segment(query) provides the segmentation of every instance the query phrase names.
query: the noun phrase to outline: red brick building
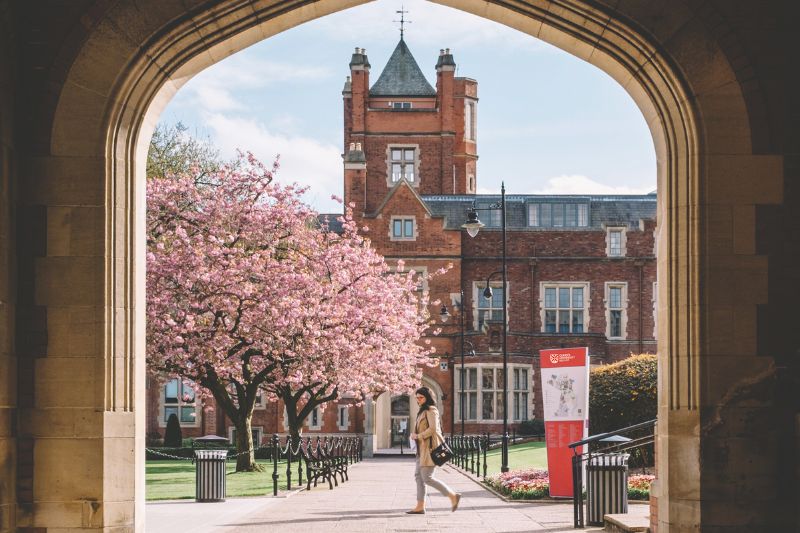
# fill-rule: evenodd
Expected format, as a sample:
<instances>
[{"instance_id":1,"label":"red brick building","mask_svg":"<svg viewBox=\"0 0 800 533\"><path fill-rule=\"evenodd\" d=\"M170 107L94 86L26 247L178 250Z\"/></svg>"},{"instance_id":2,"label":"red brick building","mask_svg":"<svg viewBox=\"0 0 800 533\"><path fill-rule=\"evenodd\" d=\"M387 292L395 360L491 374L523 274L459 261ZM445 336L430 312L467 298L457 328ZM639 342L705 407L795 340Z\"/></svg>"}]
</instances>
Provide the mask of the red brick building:
<instances>
[{"instance_id":1,"label":"red brick building","mask_svg":"<svg viewBox=\"0 0 800 533\"><path fill-rule=\"evenodd\" d=\"M377 80L370 86L370 64L364 49L356 48L343 92L344 114L344 194L361 226L367 226L373 246L391 262L403 259L406 268L420 272L420 287L447 307L450 317L438 336L429 337L442 364L424 370L424 383L433 389L442 406L444 429L449 432L453 421L459 430L463 401L466 432L499 432L502 425L502 281L494 275L489 284L495 289L491 300L482 296L488 276L501 269L500 210L478 211L486 227L473 239L461 228L471 207L486 209L501 200L499 196L477 195L477 80L455 76L455 61L449 50L442 50L437 60L435 89L427 80L402 38ZM634 353L655 352L655 195L625 196L566 196L514 195L506 196L507 243L508 403L510 425L541 416L538 350L557 347L588 346L593 364L613 362ZM415 413L408 396L382 394L362 407L335 404L307 421L308 432L363 432L371 436L369 447L379 449L397 446ZM231 427L220 412L193 401L183 405L177 380L165 387L150 387L149 429L162 433L169 413L183 414L184 435L216 433L231 437ZM285 431L280 404L259 405L253 420L254 431L264 435ZM474 355L466 355L461 369L462 319L464 339L474 347ZM445 274L428 278L428 274L450 265ZM433 318L440 315L441 304L430 306Z\"/></svg>"}]
</instances>

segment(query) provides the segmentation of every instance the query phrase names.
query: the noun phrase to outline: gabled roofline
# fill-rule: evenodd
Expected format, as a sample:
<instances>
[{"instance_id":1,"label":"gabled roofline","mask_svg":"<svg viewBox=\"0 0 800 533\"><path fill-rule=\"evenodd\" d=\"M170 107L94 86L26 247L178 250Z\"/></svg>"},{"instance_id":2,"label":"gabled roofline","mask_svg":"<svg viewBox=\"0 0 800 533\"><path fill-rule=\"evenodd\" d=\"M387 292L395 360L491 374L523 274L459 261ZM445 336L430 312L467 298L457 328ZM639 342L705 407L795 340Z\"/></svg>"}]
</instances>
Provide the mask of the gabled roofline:
<instances>
[{"instance_id":1,"label":"gabled roofline","mask_svg":"<svg viewBox=\"0 0 800 533\"><path fill-rule=\"evenodd\" d=\"M401 180L392 187L376 210L371 214L365 214L365 217L370 218L376 218L383 210L389 201L400 188L401 186L405 185L411 192L418 202L424 209L427 214L432 218L445 218L440 215L434 215L421 197L410 183L405 178L401 178Z\"/></svg>"}]
</instances>

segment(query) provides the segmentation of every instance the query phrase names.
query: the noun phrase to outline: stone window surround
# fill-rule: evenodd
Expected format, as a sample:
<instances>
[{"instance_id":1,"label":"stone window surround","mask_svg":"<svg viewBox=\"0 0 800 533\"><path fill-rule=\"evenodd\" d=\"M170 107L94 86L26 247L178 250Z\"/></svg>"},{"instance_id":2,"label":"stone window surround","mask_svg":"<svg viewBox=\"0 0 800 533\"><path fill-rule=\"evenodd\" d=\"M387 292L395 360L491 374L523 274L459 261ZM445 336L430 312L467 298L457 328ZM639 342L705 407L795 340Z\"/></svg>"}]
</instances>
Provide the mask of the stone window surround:
<instances>
[{"instance_id":1,"label":"stone window surround","mask_svg":"<svg viewBox=\"0 0 800 533\"><path fill-rule=\"evenodd\" d=\"M256 431L258 436L255 445L256 448L262 445L264 434L263 426L251 426L251 431ZM227 431L228 437L230 443L235 443L234 438L235 426L229 426Z\"/></svg>"},{"instance_id":2,"label":"stone window surround","mask_svg":"<svg viewBox=\"0 0 800 533\"><path fill-rule=\"evenodd\" d=\"M523 391L513 389L513 376L515 367L528 370L528 412L530 420L530 414L534 412L534 372L533 365L514 363L508 363L508 370L510 378L506 377L508 386L507 390L508 396L509 420L515 422L512 415L514 393ZM468 370L472 368L477 369L477 378L476 389L464 389L468 392L476 392L477 396L476 409L476 419L466 419L465 422L489 423L502 423L502 417L493 419L482 419L482 388L481 369L486 368L503 369L503 362L491 363L482 363L468 363L464 365L464 369ZM454 370L456 374L456 393L455 404L456 415L455 422L462 421L460 396L461 390L461 382L460 373L462 368L460 364L456 364ZM501 394L502 387L496 391L497 394ZM499 414L495 409L495 417Z\"/></svg>"},{"instance_id":3,"label":"stone window surround","mask_svg":"<svg viewBox=\"0 0 800 533\"><path fill-rule=\"evenodd\" d=\"M477 141L477 99L469 97L464 98L465 103L464 112L464 137L465 141L470 141L474 142Z\"/></svg>"},{"instance_id":4,"label":"stone window surround","mask_svg":"<svg viewBox=\"0 0 800 533\"><path fill-rule=\"evenodd\" d=\"M257 396L254 406L254 410L265 410L266 408L265 394L263 390L260 393L260 398ZM231 388L236 386L230 384L227 388L233 402L238 406L238 403Z\"/></svg>"},{"instance_id":5,"label":"stone window surround","mask_svg":"<svg viewBox=\"0 0 800 533\"><path fill-rule=\"evenodd\" d=\"M395 242L402 241L416 241L418 237L418 226L415 215L391 215L389 222L389 227L388 236L390 240ZM411 220L413 225L413 233L412 237L407 237L403 236L399 237L394 236L393 228L395 220Z\"/></svg>"},{"instance_id":6,"label":"stone window surround","mask_svg":"<svg viewBox=\"0 0 800 533\"><path fill-rule=\"evenodd\" d=\"M606 319L606 325L605 334L608 339L619 340L623 340L627 339L628 299L628 282L605 282L604 303ZM609 307L610 299L610 288L614 287L622 289L621 314L621 321L620 328L621 336L613 337L610 335L611 331L611 308ZM615 308L616 311L621 308Z\"/></svg>"},{"instance_id":7,"label":"stone window surround","mask_svg":"<svg viewBox=\"0 0 800 533\"><path fill-rule=\"evenodd\" d=\"M392 162L391 153L392 149L414 149L414 181L405 180L414 187L419 187L420 179L419 170L421 158L419 144L387 144L386 153L386 167L387 171L386 180L387 186L390 188L399 183L392 180Z\"/></svg>"},{"instance_id":8,"label":"stone window surround","mask_svg":"<svg viewBox=\"0 0 800 533\"><path fill-rule=\"evenodd\" d=\"M658 322L658 316L657 311L658 307L657 303L658 287L658 281L652 283L652 294L651 298L652 304L652 312L654 324L653 329L653 338L657 340Z\"/></svg>"},{"instance_id":9,"label":"stone window surround","mask_svg":"<svg viewBox=\"0 0 800 533\"><path fill-rule=\"evenodd\" d=\"M403 274L407 273L412 270L416 273L414 274L421 276L421 283L419 286L422 292L426 292L429 290L428 283L428 273L427 266L418 266L412 265L405 263L402 270L398 271L395 266L390 270L396 273Z\"/></svg>"},{"instance_id":10,"label":"stone window surround","mask_svg":"<svg viewBox=\"0 0 800 533\"><path fill-rule=\"evenodd\" d=\"M590 282L586 281L555 282L553 281L541 281L539 284L539 295L538 300L540 312L540 332L547 333L545 329L545 288L564 288L583 287L583 318L583 333L569 333L569 335L580 335L589 332L590 316L589 312L591 301ZM552 336L560 334L556 331L556 333L550 333ZM556 324L558 327L558 316ZM568 335L563 333L560 335Z\"/></svg>"},{"instance_id":11,"label":"stone window surround","mask_svg":"<svg viewBox=\"0 0 800 533\"><path fill-rule=\"evenodd\" d=\"M626 256L627 252L626 248L627 240L627 226L622 225L620 226L606 226L606 247L605 252L607 257L618 258ZM620 246L621 250L619 255L611 255L611 243L610 234L615 231L619 231L621 236Z\"/></svg>"},{"instance_id":12,"label":"stone window surround","mask_svg":"<svg viewBox=\"0 0 800 533\"><path fill-rule=\"evenodd\" d=\"M478 331L480 324L480 308L484 311L488 309L494 309L496 308L482 307L478 303L488 302L483 295L483 291L485 287L486 281L473 281L472 288L472 300L473 322L473 331ZM510 294L511 281L506 283L506 296L505 300L506 308L510 309L511 300L509 296ZM503 281L490 281L489 285L493 290L498 289L502 290ZM510 318L507 311L506 318L507 324Z\"/></svg>"},{"instance_id":13,"label":"stone window surround","mask_svg":"<svg viewBox=\"0 0 800 533\"><path fill-rule=\"evenodd\" d=\"M159 385L158 420L158 426L161 428L165 428L168 422L164 419L165 397L165 391L166 383L174 379L182 379L180 378L172 378L165 381ZM203 402L195 392L195 423L180 422L181 428L188 427L193 428L200 427L202 418L201 414L202 410L201 405ZM178 399L180 403L176 404L179 408L183 405L182 400ZM189 380L181 380L185 382Z\"/></svg>"},{"instance_id":14,"label":"stone window surround","mask_svg":"<svg viewBox=\"0 0 800 533\"><path fill-rule=\"evenodd\" d=\"M349 405L345 405L337 404L337 426L340 431L346 431L349 429L350 417L349 415L350 407Z\"/></svg>"},{"instance_id":15,"label":"stone window surround","mask_svg":"<svg viewBox=\"0 0 800 533\"><path fill-rule=\"evenodd\" d=\"M309 430L321 430L323 423L323 413L320 406L316 406L309 414L304 423ZM315 410L317 414L317 424L312 426L313 414Z\"/></svg>"}]
</instances>

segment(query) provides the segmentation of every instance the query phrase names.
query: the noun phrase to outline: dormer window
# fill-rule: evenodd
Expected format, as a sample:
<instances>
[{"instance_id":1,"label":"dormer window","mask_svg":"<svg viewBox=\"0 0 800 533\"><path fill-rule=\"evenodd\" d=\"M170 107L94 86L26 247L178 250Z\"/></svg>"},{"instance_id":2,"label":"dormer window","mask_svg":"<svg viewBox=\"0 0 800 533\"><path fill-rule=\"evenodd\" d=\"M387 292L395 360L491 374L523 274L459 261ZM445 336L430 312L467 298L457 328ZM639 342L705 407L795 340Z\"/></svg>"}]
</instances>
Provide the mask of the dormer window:
<instances>
[{"instance_id":1,"label":"dormer window","mask_svg":"<svg viewBox=\"0 0 800 533\"><path fill-rule=\"evenodd\" d=\"M390 102L389 101L388 106L393 109L411 109L412 107L412 103L410 102Z\"/></svg>"},{"instance_id":2,"label":"dormer window","mask_svg":"<svg viewBox=\"0 0 800 533\"><path fill-rule=\"evenodd\" d=\"M626 227L606 227L606 255L609 257L624 257L626 254Z\"/></svg>"},{"instance_id":3,"label":"dormer window","mask_svg":"<svg viewBox=\"0 0 800 533\"><path fill-rule=\"evenodd\" d=\"M532 227L587 227L589 222L588 211L588 204L580 203L532 203L528 205L528 225Z\"/></svg>"}]
</instances>

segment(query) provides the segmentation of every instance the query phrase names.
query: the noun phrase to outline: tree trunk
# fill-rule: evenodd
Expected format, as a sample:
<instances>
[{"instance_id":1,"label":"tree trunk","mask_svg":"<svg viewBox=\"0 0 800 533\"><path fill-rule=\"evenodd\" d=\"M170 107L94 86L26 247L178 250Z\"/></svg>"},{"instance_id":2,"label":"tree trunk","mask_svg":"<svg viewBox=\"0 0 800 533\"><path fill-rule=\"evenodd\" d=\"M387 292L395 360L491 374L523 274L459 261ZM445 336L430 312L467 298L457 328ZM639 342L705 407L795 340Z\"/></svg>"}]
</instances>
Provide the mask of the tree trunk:
<instances>
[{"instance_id":1,"label":"tree trunk","mask_svg":"<svg viewBox=\"0 0 800 533\"><path fill-rule=\"evenodd\" d=\"M241 415L235 423L236 431L237 459L236 460L236 472L243 472L262 471L263 469L255 462L254 451L254 447L252 437L252 416Z\"/></svg>"}]
</instances>

